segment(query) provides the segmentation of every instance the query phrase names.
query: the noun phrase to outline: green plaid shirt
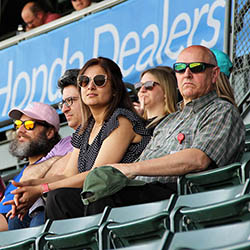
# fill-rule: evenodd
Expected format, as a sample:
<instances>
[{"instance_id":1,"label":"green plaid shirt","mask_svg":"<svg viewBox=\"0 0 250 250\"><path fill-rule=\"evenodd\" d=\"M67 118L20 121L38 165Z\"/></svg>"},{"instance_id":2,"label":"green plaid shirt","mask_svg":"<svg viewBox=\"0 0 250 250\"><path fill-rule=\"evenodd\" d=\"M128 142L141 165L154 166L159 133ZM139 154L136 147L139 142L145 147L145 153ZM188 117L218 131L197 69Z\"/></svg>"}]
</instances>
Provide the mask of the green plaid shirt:
<instances>
[{"instance_id":1,"label":"green plaid shirt","mask_svg":"<svg viewBox=\"0 0 250 250\"><path fill-rule=\"evenodd\" d=\"M213 162L210 167L219 166L223 166L235 162L243 151L245 140L245 127L238 111L231 103L218 97L215 91L213 91L204 96L190 102L181 110L179 105L178 111L167 116L155 129L152 138L137 161L141 161L161 157L165 155L174 153L187 148L195 148L204 152ZM176 176L164 176L147 177L139 176L136 178L147 182L158 181L165 183L168 182L175 182L177 178ZM177 138L180 133L184 138L180 143Z\"/></svg>"}]
</instances>

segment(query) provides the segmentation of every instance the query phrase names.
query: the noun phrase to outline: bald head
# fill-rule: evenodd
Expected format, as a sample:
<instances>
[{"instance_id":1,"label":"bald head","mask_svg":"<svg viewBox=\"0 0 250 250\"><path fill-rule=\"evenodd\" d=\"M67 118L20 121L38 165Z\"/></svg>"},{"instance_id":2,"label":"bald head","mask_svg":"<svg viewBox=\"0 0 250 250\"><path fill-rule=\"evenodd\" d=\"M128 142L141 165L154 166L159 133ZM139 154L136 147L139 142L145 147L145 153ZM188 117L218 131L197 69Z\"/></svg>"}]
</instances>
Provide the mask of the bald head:
<instances>
[{"instance_id":1,"label":"bald head","mask_svg":"<svg viewBox=\"0 0 250 250\"><path fill-rule=\"evenodd\" d=\"M43 24L43 18L45 14L45 12L41 9L39 5L38 5L34 2L28 2L23 8L21 14L22 18L26 24L26 31L34 28L39 26Z\"/></svg>"},{"instance_id":2,"label":"bald head","mask_svg":"<svg viewBox=\"0 0 250 250\"><path fill-rule=\"evenodd\" d=\"M181 61L178 59L181 58L183 54L190 54L194 55L197 59L197 62L206 62L217 66L217 61L215 56L210 49L207 48L203 46L199 45L192 45L182 50L182 51L179 55L177 61Z\"/></svg>"}]
</instances>

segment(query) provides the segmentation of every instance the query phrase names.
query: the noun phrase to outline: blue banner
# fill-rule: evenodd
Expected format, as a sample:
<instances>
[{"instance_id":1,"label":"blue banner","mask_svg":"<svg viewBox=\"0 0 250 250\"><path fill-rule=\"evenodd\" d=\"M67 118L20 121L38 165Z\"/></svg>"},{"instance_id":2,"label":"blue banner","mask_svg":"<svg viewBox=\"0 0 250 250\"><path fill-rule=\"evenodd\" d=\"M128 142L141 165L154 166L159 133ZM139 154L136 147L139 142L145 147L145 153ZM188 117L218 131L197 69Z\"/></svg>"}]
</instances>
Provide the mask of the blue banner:
<instances>
[{"instance_id":1,"label":"blue banner","mask_svg":"<svg viewBox=\"0 0 250 250\"><path fill-rule=\"evenodd\" d=\"M34 38L20 42L19 44L0 51L1 64L0 79L0 121L8 119L8 111L12 108L17 106L24 109L32 100L52 104L59 102L62 96L57 88L57 80L68 68L81 68L88 59L99 56L109 57L118 63L122 70L125 81L133 83L138 81L140 72L148 68L160 65L172 65L180 51L187 46L194 44L201 44L211 48L223 49L224 22L225 10L225 0L205 0L201 1L193 0L184 1L180 0L129 0L114 7L88 16L80 20Z\"/></svg>"}]
</instances>

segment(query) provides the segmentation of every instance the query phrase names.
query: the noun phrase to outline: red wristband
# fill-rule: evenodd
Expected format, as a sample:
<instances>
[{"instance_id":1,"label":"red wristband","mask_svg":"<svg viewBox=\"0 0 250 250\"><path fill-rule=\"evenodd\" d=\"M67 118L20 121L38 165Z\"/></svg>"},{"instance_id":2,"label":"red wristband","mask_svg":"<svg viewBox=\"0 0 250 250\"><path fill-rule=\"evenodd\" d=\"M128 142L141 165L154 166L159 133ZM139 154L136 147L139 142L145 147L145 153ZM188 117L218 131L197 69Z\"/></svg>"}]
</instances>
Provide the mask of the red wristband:
<instances>
[{"instance_id":1,"label":"red wristband","mask_svg":"<svg viewBox=\"0 0 250 250\"><path fill-rule=\"evenodd\" d=\"M48 193L50 190L48 184L49 183L44 183L42 184L41 185L43 194Z\"/></svg>"}]
</instances>

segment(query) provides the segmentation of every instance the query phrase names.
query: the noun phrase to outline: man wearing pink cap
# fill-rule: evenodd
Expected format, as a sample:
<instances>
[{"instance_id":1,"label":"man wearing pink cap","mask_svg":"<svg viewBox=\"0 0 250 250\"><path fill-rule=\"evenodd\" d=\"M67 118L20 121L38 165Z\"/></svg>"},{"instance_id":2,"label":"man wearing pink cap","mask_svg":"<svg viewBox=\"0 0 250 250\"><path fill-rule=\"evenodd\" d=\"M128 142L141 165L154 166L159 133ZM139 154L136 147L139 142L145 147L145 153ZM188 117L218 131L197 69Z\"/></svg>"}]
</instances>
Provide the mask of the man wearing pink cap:
<instances>
[{"instance_id":1,"label":"man wearing pink cap","mask_svg":"<svg viewBox=\"0 0 250 250\"><path fill-rule=\"evenodd\" d=\"M71 144L71 136L68 136L60 140L48 154L42 159L43 161L36 164L36 168L26 168L20 181L24 181L32 179L36 179L55 175L59 174L63 169L68 159L73 148ZM68 123L68 126L76 130L81 123L81 115L79 114L80 106L79 97L79 93L77 89L77 77L80 69L70 69L65 71L64 75L61 76L58 81L58 86L61 91L63 99L58 106L64 114ZM43 209L44 203L40 197L32 206L29 210L29 214L33 217L32 225L34 226L42 224L42 223L39 219L44 213ZM29 222L29 218L25 217L26 220L20 221L17 216L12 219L9 219L9 229L16 229L23 228L31 226ZM64 157L57 157L62 156Z\"/></svg>"},{"instance_id":2,"label":"man wearing pink cap","mask_svg":"<svg viewBox=\"0 0 250 250\"><path fill-rule=\"evenodd\" d=\"M37 163L43 161L44 158L51 150L61 139L58 133L60 124L59 117L55 109L50 106L50 105L42 103L38 103L34 102L36 103L32 103L22 110L18 108L12 109L9 113L10 118L14 119L14 127L16 130L16 136L14 140L10 142L9 149L10 153L14 156L20 159L28 159L29 164L23 168L21 172L13 180L19 181L25 169L31 168ZM1 200L0 207L0 230L7 230L7 220L5 216L11 209L11 205L3 205L3 203L9 200L13 200L13 196L10 192L16 188L10 183L6 188L3 199ZM42 220L44 218L36 218Z\"/></svg>"}]
</instances>

